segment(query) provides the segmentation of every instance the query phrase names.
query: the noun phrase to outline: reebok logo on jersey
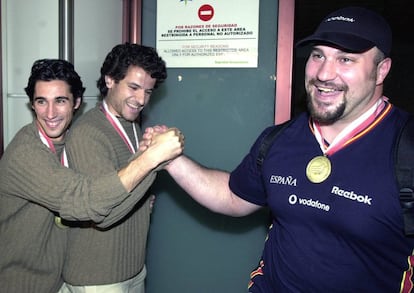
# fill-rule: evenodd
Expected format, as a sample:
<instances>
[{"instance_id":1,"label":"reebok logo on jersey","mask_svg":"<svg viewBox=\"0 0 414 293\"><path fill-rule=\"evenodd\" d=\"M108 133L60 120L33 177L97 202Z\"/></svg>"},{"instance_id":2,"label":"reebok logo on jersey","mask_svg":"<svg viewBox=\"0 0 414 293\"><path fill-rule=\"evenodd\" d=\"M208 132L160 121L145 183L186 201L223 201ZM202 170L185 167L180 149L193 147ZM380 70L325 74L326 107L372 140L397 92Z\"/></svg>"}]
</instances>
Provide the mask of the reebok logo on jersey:
<instances>
[{"instance_id":1,"label":"reebok logo on jersey","mask_svg":"<svg viewBox=\"0 0 414 293\"><path fill-rule=\"evenodd\" d=\"M331 192L331 193L348 199L366 204L371 205L371 202L372 198L366 195L361 195L357 194L353 191L349 191L338 188L340 187L334 186L333 185Z\"/></svg>"}]
</instances>

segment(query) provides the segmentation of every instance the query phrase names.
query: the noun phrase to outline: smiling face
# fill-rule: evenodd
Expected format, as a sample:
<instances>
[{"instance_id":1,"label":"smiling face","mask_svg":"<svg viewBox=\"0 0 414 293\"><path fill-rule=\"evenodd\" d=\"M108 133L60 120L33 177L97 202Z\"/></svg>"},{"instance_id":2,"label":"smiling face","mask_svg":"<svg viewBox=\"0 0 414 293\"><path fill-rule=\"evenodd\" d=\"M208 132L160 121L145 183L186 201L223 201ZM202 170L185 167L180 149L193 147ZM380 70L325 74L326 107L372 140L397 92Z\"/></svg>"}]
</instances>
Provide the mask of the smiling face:
<instances>
[{"instance_id":1,"label":"smiling face","mask_svg":"<svg viewBox=\"0 0 414 293\"><path fill-rule=\"evenodd\" d=\"M130 66L125 76L125 78L117 82L112 78L108 76L105 76L105 80L108 91L107 95L105 98L109 111L117 117L121 117L129 121L135 121L146 104L148 103L156 82L156 79L151 77L147 72L141 68L136 66Z\"/></svg>"},{"instance_id":2,"label":"smiling face","mask_svg":"<svg viewBox=\"0 0 414 293\"><path fill-rule=\"evenodd\" d=\"M74 111L79 108L81 102L81 98L74 98L69 86L67 82L60 80L53 80L51 81L37 81L35 85L32 108L35 112L38 125L42 128L44 132L52 141L56 142L61 141L64 137L73 117Z\"/></svg>"},{"instance_id":3,"label":"smiling face","mask_svg":"<svg viewBox=\"0 0 414 293\"><path fill-rule=\"evenodd\" d=\"M391 61L388 57L381 61L378 60L378 49L375 47L363 53L353 53L345 52L333 47L319 45L314 47L307 62L305 72L305 85L308 96L308 108L313 118L321 123L329 124L341 120L352 121L371 107L382 95L382 85L391 65Z\"/></svg>"}]
</instances>

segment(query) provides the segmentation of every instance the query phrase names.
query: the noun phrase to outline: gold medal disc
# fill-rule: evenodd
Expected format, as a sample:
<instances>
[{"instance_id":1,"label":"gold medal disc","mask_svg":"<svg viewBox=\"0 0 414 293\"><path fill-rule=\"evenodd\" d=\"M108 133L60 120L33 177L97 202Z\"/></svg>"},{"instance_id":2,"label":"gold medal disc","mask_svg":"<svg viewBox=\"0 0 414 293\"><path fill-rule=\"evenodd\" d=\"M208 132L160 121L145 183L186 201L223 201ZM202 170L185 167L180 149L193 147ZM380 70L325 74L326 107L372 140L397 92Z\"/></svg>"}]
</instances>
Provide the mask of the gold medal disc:
<instances>
[{"instance_id":1,"label":"gold medal disc","mask_svg":"<svg viewBox=\"0 0 414 293\"><path fill-rule=\"evenodd\" d=\"M307 166L306 171L307 178L313 183L320 183L327 179L329 176L331 172L331 164L329 159L325 156L317 156L310 161Z\"/></svg>"}]
</instances>

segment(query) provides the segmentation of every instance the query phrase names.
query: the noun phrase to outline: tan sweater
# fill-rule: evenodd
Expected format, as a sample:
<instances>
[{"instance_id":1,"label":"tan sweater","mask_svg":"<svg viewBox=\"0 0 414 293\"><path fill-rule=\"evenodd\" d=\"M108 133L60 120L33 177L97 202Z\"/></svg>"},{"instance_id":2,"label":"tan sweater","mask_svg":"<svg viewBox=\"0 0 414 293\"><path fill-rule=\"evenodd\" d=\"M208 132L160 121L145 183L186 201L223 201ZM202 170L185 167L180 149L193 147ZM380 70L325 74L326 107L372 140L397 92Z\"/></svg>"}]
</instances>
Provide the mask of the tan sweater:
<instances>
[{"instance_id":1,"label":"tan sweater","mask_svg":"<svg viewBox=\"0 0 414 293\"><path fill-rule=\"evenodd\" d=\"M75 285L94 285L114 283L126 280L139 273L144 267L147 236L149 227L150 213L149 203L146 192L155 178L155 173L151 173L132 193L134 198L143 198L135 206L128 202L124 202L120 206L127 205L132 209L130 213L106 229L100 229L84 223L79 223L79 228L73 228L69 229L68 253L63 275L66 282ZM108 172L114 172L127 164L132 155L127 146L97 106L97 107L84 114L71 129L67 143L67 148L70 166L80 172L98 177ZM132 123L123 120L127 133L132 127ZM133 136L129 135L133 142Z\"/></svg>"}]
</instances>

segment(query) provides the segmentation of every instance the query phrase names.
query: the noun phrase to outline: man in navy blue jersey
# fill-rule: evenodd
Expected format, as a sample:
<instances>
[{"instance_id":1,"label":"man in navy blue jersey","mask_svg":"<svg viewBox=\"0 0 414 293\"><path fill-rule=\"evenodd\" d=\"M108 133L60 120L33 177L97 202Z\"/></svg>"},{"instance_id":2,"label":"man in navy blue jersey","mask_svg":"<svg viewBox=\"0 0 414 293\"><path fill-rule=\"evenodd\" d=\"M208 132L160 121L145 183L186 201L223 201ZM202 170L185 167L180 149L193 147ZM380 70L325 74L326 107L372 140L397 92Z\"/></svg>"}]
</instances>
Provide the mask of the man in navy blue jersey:
<instances>
[{"instance_id":1,"label":"man in navy blue jersey","mask_svg":"<svg viewBox=\"0 0 414 293\"><path fill-rule=\"evenodd\" d=\"M272 127L267 128L258 138L238 167L231 173L205 168L183 155L172 161L166 168L173 178L196 200L213 211L232 216L244 216L266 206L271 210L272 222L260 262L251 275L248 292L411 292L413 284L412 280L414 239L404 236L403 220L399 199L399 192L394 173L393 149L398 133L408 118L409 114L391 104L383 94L383 83L392 66L390 57L392 38L391 29L383 18L372 11L358 7L347 7L329 14L321 23L313 34L298 42L297 46L309 46L310 51L305 70L305 83L308 111L299 115L296 119L280 132L276 141L270 148L261 168L257 166L256 160L262 140ZM145 136L149 141L161 131L150 127Z\"/></svg>"}]
</instances>

